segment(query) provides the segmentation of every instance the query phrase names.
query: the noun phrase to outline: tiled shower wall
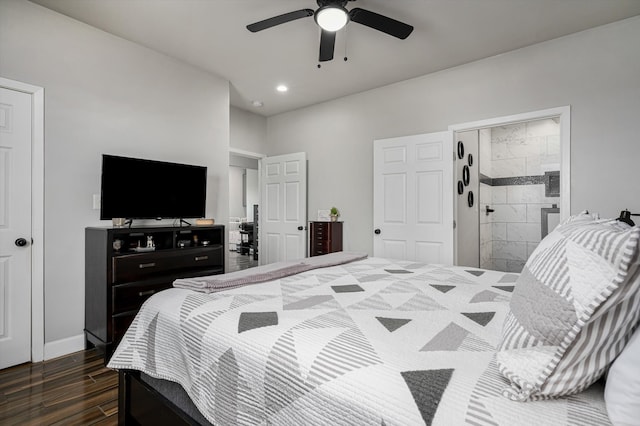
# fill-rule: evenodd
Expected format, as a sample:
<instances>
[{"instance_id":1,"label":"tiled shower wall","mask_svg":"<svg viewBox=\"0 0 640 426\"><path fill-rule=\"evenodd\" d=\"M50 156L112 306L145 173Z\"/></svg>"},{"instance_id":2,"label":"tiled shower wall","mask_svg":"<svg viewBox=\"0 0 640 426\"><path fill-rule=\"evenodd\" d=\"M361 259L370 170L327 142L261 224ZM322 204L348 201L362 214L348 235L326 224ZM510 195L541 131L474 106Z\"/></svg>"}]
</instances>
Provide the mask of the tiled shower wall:
<instances>
[{"instance_id":1,"label":"tiled shower wall","mask_svg":"<svg viewBox=\"0 0 640 426\"><path fill-rule=\"evenodd\" d=\"M479 197L480 215L479 219L480 225L480 267L484 269L495 269L493 265L493 237L491 220L493 216L485 214L486 205L493 206L492 191L493 187L481 179L479 186ZM492 154L491 145L491 129L487 128L479 130L479 173L483 176L491 177Z\"/></svg>"},{"instance_id":2,"label":"tiled shower wall","mask_svg":"<svg viewBox=\"0 0 640 426\"><path fill-rule=\"evenodd\" d=\"M535 121L480 130L480 170L481 176L480 201L480 262L482 268L513 272L520 272L529 256L541 240L541 209L555 204L560 206L560 197L550 197L545 195L545 184L540 182L545 173L560 171L560 161L559 124L553 118ZM485 211L487 204L496 211L486 216Z\"/></svg>"}]
</instances>

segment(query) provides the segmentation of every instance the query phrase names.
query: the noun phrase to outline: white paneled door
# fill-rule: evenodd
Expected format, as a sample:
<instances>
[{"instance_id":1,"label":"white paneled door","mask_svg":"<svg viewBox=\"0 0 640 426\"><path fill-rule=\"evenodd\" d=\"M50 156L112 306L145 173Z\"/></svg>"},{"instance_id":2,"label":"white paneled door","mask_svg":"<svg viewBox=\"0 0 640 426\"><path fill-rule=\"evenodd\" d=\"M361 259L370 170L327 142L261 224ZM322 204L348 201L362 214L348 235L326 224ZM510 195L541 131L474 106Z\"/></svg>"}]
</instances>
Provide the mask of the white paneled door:
<instances>
[{"instance_id":1,"label":"white paneled door","mask_svg":"<svg viewBox=\"0 0 640 426\"><path fill-rule=\"evenodd\" d=\"M261 225L259 243L260 263L265 264L302 258L306 257L307 239L307 181L306 152L264 158L260 160L261 204L260 221Z\"/></svg>"},{"instance_id":2,"label":"white paneled door","mask_svg":"<svg viewBox=\"0 0 640 426\"><path fill-rule=\"evenodd\" d=\"M378 140L374 142L374 256L387 258L408 260L428 263L453 264L453 184L452 131L441 132Z\"/></svg>"},{"instance_id":3,"label":"white paneled door","mask_svg":"<svg viewBox=\"0 0 640 426\"><path fill-rule=\"evenodd\" d=\"M16 91L0 88L0 369L31 360L31 194L31 166L32 114L31 95Z\"/></svg>"}]
</instances>

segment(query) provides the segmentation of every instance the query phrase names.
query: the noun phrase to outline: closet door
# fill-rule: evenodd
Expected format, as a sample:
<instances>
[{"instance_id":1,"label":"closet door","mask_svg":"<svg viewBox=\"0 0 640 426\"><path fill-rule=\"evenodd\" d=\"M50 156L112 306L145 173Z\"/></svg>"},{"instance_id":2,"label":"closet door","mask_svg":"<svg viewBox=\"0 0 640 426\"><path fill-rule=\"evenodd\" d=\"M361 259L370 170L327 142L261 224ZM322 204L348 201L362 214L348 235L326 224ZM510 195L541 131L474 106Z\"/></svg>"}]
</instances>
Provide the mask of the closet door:
<instances>
[{"instance_id":1,"label":"closet door","mask_svg":"<svg viewBox=\"0 0 640 426\"><path fill-rule=\"evenodd\" d=\"M32 251L31 247L32 225L31 175L32 159L32 95L0 87L0 369L31 361L31 273Z\"/></svg>"},{"instance_id":2,"label":"closet door","mask_svg":"<svg viewBox=\"0 0 640 426\"><path fill-rule=\"evenodd\" d=\"M453 186L452 131L433 133L379 140L374 141L374 256L387 258L408 260L428 263L453 264Z\"/></svg>"}]
</instances>

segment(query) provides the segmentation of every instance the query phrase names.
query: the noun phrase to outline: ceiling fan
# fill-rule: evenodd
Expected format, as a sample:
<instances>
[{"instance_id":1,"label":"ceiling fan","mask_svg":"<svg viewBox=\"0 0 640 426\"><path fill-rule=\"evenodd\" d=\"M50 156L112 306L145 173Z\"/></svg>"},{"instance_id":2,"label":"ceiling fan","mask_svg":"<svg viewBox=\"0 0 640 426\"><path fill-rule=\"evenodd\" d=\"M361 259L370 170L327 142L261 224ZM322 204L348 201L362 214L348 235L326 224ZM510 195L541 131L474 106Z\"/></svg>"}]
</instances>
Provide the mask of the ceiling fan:
<instances>
[{"instance_id":1,"label":"ceiling fan","mask_svg":"<svg viewBox=\"0 0 640 426\"><path fill-rule=\"evenodd\" d=\"M345 7L348 2L353 0L316 0L319 7L316 11L309 9L302 9L280 15L247 25L248 30L255 33L275 26L299 19L314 16L316 23L321 27L319 62L329 61L333 59L335 43L336 32L342 28L350 21L358 23L401 39L406 39L413 30L413 26L404 23L380 14L359 8L354 8L348 11Z\"/></svg>"}]
</instances>

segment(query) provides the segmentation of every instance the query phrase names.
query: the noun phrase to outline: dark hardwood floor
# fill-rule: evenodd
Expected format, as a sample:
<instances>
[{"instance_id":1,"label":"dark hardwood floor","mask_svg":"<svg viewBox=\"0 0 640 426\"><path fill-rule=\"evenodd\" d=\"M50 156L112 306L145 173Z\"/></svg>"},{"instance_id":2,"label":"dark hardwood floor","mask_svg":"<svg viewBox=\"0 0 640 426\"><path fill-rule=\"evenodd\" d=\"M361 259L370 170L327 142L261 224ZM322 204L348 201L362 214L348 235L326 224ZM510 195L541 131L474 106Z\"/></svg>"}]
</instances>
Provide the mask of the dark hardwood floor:
<instances>
[{"instance_id":1,"label":"dark hardwood floor","mask_svg":"<svg viewBox=\"0 0 640 426\"><path fill-rule=\"evenodd\" d=\"M246 269L258 266L258 260L254 260L252 255L241 254L234 251L229 251L229 260L227 270L227 272L232 272Z\"/></svg>"},{"instance_id":2,"label":"dark hardwood floor","mask_svg":"<svg viewBox=\"0 0 640 426\"><path fill-rule=\"evenodd\" d=\"M0 426L22 425L117 425L117 408L118 376L116 372L105 367L101 356L91 349L40 363L28 363L5 369L0 371ZM252 256L230 252L229 272L257 266L259 261L254 261Z\"/></svg>"},{"instance_id":3,"label":"dark hardwood floor","mask_svg":"<svg viewBox=\"0 0 640 426\"><path fill-rule=\"evenodd\" d=\"M117 425L117 406L118 376L116 372L105 367L102 358L93 350L87 350L44 362L23 364L0 371L0 425L6 426L15 425Z\"/></svg>"}]
</instances>

